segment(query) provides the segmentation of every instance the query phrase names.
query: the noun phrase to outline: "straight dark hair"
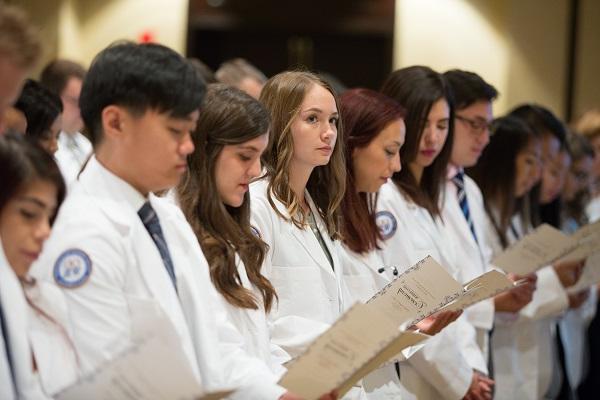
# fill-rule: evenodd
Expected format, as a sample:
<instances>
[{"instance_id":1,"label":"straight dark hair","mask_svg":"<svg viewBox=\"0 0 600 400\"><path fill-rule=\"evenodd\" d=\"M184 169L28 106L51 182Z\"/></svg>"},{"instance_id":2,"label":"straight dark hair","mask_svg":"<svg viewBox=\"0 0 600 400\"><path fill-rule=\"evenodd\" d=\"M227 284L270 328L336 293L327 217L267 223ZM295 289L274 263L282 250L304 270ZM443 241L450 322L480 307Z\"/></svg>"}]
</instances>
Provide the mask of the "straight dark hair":
<instances>
[{"instance_id":1,"label":"straight dark hair","mask_svg":"<svg viewBox=\"0 0 600 400\"><path fill-rule=\"evenodd\" d=\"M381 234L377 226L375 216L377 193L371 193L357 192L355 182L355 173L352 161L352 154L355 149L366 147L391 123L403 118L405 114L403 109L398 102L380 93L367 89L352 89L343 93L340 99L340 113L345 129L345 154L347 175L346 176L346 192L341 204L342 220L342 240L353 252L364 253L378 248L378 241L382 239Z\"/></svg>"},{"instance_id":2,"label":"straight dark hair","mask_svg":"<svg viewBox=\"0 0 600 400\"><path fill-rule=\"evenodd\" d=\"M14 106L18 110L22 111L25 116L27 122L27 126L25 134L28 139L35 143L48 138L52 124L59 117L63 110L61 98L34 80L28 79L25 83L21 93Z\"/></svg>"},{"instance_id":3,"label":"straight dark hair","mask_svg":"<svg viewBox=\"0 0 600 400\"><path fill-rule=\"evenodd\" d=\"M530 128L541 140L546 136L551 136L557 139L560 145L560 151L567 151L567 130L566 126L554 113L544 106L537 104L522 104L510 111L508 115L518 118L527 124ZM543 223L548 223L556 227L559 225L561 210L561 203L560 199L556 199L548 204L544 205L540 203L542 181L539 181L526 196L528 202L529 212L528 218L534 228Z\"/></svg>"},{"instance_id":4,"label":"straight dark hair","mask_svg":"<svg viewBox=\"0 0 600 400\"><path fill-rule=\"evenodd\" d=\"M52 156L38 146L27 142L21 134L8 134L0 137L0 212L12 198L36 180L42 180L50 183L55 186L57 193L56 211L49 222L52 224L66 195L66 187L61 173Z\"/></svg>"},{"instance_id":5,"label":"straight dark hair","mask_svg":"<svg viewBox=\"0 0 600 400\"><path fill-rule=\"evenodd\" d=\"M261 293L265 310L269 311L277 295L270 281L260 273L267 248L266 244L252 232L250 224L250 200L249 193L245 194L241 207L232 207L224 204L219 195L215 178L215 166L224 146L240 144L269 133L269 116L264 107L255 99L241 91L223 84L210 85L205 99L201 107L197 128L193 136L196 151L188 156L188 170L176 190L182 210L195 233L209 264L211 279L216 288L230 304L240 308L258 309L258 300L251 291L243 287L236 265L236 252L244 263L249 280Z\"/></svg>"},{"instance_id":6,"label":"straight dark hair","mask_svg":"<svg viewBox=\"0 0 600 400\"><path fill-rule=\"evenodd\" d=\"M527 124L534 133L541 136L548 134L553 135L559 142L562 149L566 148L567 133L567 129L564 123L551 111L547 108L538 104L523 104L516 107L509 112L508 115L520 119Z\"/></svg>"},{"instance_id":7,"label":"straight dark hair","mask_svg":"<svg viewBox=\"0 0 600 400\"><path fill-rule=\"evenodd\" d=\"M91 135L93 144L98 145L102 138L101 115L104 108L110 105L118 105L126 108L135 115L142 115L150 109L177 118L185 117L200 107L206 86L202 78L190 62L171 49L158 44L137 44L130 42L118 42L101 51L94 59L83 83L79 102L82 118Z\"/></svg>"},{"instance_id":8,"label":"straight dark hair","mask_svg":"<svg viewBox=\"0 0 600 400\"><path fill-rule=\"evenodd\" d=\"M392 179L397 186L411 201L427 210L434 217L440 216L441 211L440 206L443 194L443 184L446 178L446 171L451 155L454 127L454 112L453 101L449 87L443 76L430 68L423 66L414 66L393 71L383 84L381 92L397 101L406 109L407 115L405 119L406 129L406 140L400 151L402 169L393 175ZM429 113L434 103L443 98L448 104L450 110L448 130L448 134L444 145L440 153L429 167L424 169L420 184L415 178L408 165L417 158L421 140Z\"/></svg>"},{"instance_id":9,"label":"straight dark hair","mask_svg":"<svg viewBox=\"0 0 600 400\"><path fill-rule=\"evenodd\" d=\"M487 101L491 102L497 98L498 92L495 87L488 83L475 73L458 69L455 69L444 72L443 75L452 90L455 107L456 110L461 110L466 108L479 101Z\"/></svg>"},{"instance_id":10,"label":"straight dark hair","mask_svg":"<svg viewBox=\"0 0 600 400\"><path fill-rule=\"evenodd\" d=\"M506 234L509 228L512 218L517 212L522 211L525 203L522 198L517 198L515 193L516 173L516 158L533 140L540 140L524 122L516 118L507 116L495 120L492 125L490 141L482 153L477 164L473 167L466 169L467 174L473 178L482 192L485 208L503 247L508 246L508 239Z\"/></svg>"}]
</instances>

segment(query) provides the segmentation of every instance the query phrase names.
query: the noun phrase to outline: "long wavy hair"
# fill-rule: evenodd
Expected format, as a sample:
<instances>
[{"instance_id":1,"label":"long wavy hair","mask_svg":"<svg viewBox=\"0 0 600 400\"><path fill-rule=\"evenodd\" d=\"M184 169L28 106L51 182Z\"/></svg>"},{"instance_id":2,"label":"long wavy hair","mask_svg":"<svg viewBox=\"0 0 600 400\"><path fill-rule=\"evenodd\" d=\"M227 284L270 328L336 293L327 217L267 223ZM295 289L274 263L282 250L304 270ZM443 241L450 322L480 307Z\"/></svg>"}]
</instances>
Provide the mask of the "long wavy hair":
<instances>
[{"instance_id":1,"label":"long wavy hair","mask_svg":"<svg viewBox=\"0 0 600 400\"><path fill-rule=\"evenodd\" d=\"M263 156L266 174L269 179L268 189L270 205L281 218L289 221L303 230L307 224L307 217L304 213L296 195L292 190L289 183L289 172L294 150L291 126L300 111L301 104L309 90L316 84L331 92L339 111L339 102L337 96L331 86L313 73L301 71L287 71L279 74L268 80L261 93L260 99L271 115L271 124L269 144ZM306 187L317 207L321 217L325 222L330 238L335 239L340 238L340 206L345 192L346 178L343 131L341 121L337 127L337 140L328 165L314 167ZM276 207L271 195L286 206L289 217L281 214Z\"/></svg>"},{"instance_id":2,"label":"long wavy hair","mask_svg":"<svg viewBox=\"0 0 600 400\"><path fill-rule=\"evenodd\" d=\"M224 204L218 193L215 177L215 168L217 160L224 146L241 144L267 133L269 129L269 117L267 111L259 102L240 90L221 84L210 85L201 107L197 128L193 136L196 151L188 156L188 170L176 189L181 208L194 231L209 264L211 279L216 288L230 304L241 308L258 309L259 303L252 291L243 287L236 265L235 258L236 252L243 262L250 282L260 291L265 310L268 312L277 296L272 284L260 271L268 246L252 232L250 222L250 198L247 192L240 207L232 207Z\"/></svg>"},{"instance_id":3,"label":"long wavy hair","mask_svg":"<svg viewBox=\"0 0 600 400\"><path fill-rule=\"evenodd\" d=\"M503 247L507 247L509 242L506 234L510 226L511 220L515 214L520 214L524 221L528 221L522 216L527 214L528 203L525 196L518 198L515 192L515 184L517 177L516 162L517 156L527 148L532 141L539 140L531 128L520 119L510 116L506 116L495 120L492 126L489 143L483 151L478 162L474 167L466 169L467 174L472 177L481 190L483 196L485 208Z\"/></svg>"},{"instance_id":4,"label":"long wavy hair","mask_svg":"<svg viewBox=\"0 0 600 400\"><path fill-rule=\"evenodd\" d=\"M447 167L450 159L453 141L454 123L454 111L453 100L450 89L444 77L427 66L413 66L393 71L383 84L381 92L399 102L408 111L405 119L406 129L406 141L400 151L402 169L393 175L392 180L398 187L411 201L427 210L434 217L440 216L441 211L440 207ZM442 149L431 165L424 169L421 181L417 182L409 166L417 157L421 140L429 113L434 103L441 99L445 99L448 104L450 112L447 138Z\"/></svg>"},{"instance_id":5,"label":"long wavy hair","mask_svg":"<svg viewBox=\"0 0 600 400\"><path fill-rule=\"evenodd\" d=\"M357 192L352 157L354 149L366 147L390 124L404 117L404 110L396 101L380 93L367 89L358 88L346 91L340 98L341 112L345 130L345 153L347 174L346 185L346 191L342 204L342 233L344 244L353 251L359 253L364 253L378 248L378 241L382 239L381 235L376 223L375 216L377 193Z\"/></svg>"}]
</instances>

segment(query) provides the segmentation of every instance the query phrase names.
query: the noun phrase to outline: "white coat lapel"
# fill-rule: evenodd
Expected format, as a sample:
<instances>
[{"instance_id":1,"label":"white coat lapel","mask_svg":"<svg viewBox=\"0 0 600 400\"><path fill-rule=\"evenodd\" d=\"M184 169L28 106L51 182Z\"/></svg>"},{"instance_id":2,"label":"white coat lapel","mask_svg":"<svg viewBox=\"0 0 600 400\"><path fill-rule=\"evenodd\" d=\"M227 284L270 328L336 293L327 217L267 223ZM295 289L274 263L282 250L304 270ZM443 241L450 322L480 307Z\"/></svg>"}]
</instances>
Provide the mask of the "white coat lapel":
<instances>
[{"instance_id":1,"label":"white coat lapel","mask_svg":"<svg viewBox=\"0 0 600 400\"><path fill-rule=\"evenodd\" d=\"M305 191L305 197L313 215L317 226L320 232L324 242L331 256L333 264L333 268L324 250L315 235L309 227L303 231L304 235L303 236L310 240L302 244L315 261L330 274L334 275L334 270L337 270L339 265L335 248L331 240L326 227L319 213L317 208L309 194L308 191ZM308 248L309 243L312 247Z\"/></svg>"},{"instance_id":2,"label":"white coat lapel","mask_svg":"<svg viewBox=\"0 0 600 400\"><path fill-rule=\"evenodd\" d=\"M148 287L156 300L170 317L175 326L179 328L185 325L185 319L181 310L180 302L170 277L162 260L159 250L144 226L139 216L136 221L132 224L132 234L135 239L136 244L134 251L140 271ZM168 233L169 231L168 227L169 223L168 219L162 211L161 207L153 202L151 196L150 201L159 219L169 250L177 277L178 264L173 256L172 246L170 242L172 239Z\"/></svg>"},{"instance_id":3,"label":"white coat lapel","mask_svg":"<svg viewBox=\"0 0 600 400\"><path fill-rule=\"evenodd\" d=\"M177 296L157 248L138 215L129 203L110 198L105 195L111 189L105 186L100 171L94 168L85 170L80 180L81 190L85 190L106 216L123 235L133 238L124 242L134 243L131 250L135 259L134 263L139 269L140 274L143 278L154 300L158 302L180 333L185 332L181 323L185 324Z\"/></svg>"},{"instance_id":4,"label":"white coat lapel","mask_svg":"<svg viewBox=\"0 0 600 400\"><path fill-rule=\"evenodd\" d=\"M468 246L467 252L483 261L483 253L478 244L475 240L472 234L469 226L460 208L458 201L454 198L445 199L448 204L449 212L452 213L452 222L446 221L448 223L456 224L457 228L453 230L453 234L459 234L459 242L464 246ZM477 230L477 224L473 224L479 239L483 234ZM471 215L475 222L476 213L473 212L473 207L470 207ZM446 196L452 197L455 193L449 190L448 189ZM468 193L467 191L467 199L469 200Z\"/></svg>"}]
</instances>

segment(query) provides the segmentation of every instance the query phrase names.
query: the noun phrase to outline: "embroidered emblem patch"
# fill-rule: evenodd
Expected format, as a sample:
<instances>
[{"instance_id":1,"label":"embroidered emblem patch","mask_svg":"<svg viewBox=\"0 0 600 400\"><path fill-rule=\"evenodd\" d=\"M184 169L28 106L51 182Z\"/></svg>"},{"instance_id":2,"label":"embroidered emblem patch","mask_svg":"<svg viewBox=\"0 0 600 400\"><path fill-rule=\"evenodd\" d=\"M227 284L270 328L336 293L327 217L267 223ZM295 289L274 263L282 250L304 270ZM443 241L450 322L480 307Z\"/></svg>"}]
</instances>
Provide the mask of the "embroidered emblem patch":
<instances>
[{"instance_id":1,"label":"embroidered emblem patch","mask_svg":"<svg viewBox=\"0 0 600 400\"><path fill-rule=\"evenodd\" d=\"M54 266L53 274L55 282L59 285L65 288L75 288L81 286L89 279L92 268L92 263L90 257L83 251L79 249L70 249L63 252L58 258Z\"/></svg>"},{"instance_id":2,"label":"embroidered emblem patch","mask_svg":"<svg viewBox=\"0 0 600 400\"><path fill-rule=\"evenodd\" d=\"M376 223L381 234L383 239L386 240L393 236L397 229L397 222L393 214L387 211L380 211L376 213Z\"/></svg>"}]
</instances>

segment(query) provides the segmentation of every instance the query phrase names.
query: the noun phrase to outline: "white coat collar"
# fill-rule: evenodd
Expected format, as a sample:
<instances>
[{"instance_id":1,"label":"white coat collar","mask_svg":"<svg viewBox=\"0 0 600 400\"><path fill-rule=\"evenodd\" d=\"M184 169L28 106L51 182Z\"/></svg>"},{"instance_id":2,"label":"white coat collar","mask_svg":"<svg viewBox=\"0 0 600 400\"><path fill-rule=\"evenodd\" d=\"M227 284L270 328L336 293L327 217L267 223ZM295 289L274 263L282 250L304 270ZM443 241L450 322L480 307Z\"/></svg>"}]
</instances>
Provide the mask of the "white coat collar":
<instances>
[{"instance_id":1,"label":"white coat collar","mask_svg":"<svg viewBox=\"0 0 600 400\"><path fill-rule=\"evenodd\" d=\"M446 176L448 180L450 180L455 177L458 173L463 172L464 172L464 169L461 167L457 166L453 164L449 164L447 170L447 174Z\"/></svg>"},{"instance_id":2,"label":"white coat collar","mask_svg":"<svg viewBox=\"0 0 600 400\"><path fill-rule=\"evenodd\" d=\"M334 274L334 269L339 268L338 258L336 256L336 250L328 232L326 225L321 216L315 203L307 190L305 190L305 196L314 218L317 227L320 232L324 242L327 247L332 259L333 267L330 263L323 249L318 252L311 251L307 249L311 255L320 266L326 269L329 273ZM312 235L314 235L311 229L305 229ZM319 244L319 248L321 247L317 238L314 237L315 241ZM307 243L301 240L301 244L305 245ZM297 230L293 231L297 233Z\"/></svg>"},{"instance_id":3,"label":"white coat collar","mask_svg":"<svg viewBox=\"0 0 600 400\"><path fill-rule=\"evenodd\" d=\"M101 211L123 235L124 243L130 243L135 259L135 263L153 297L161 306L181 334L185 335L187 331L186 323L178 297L173 287L157 247L148 233L137 213L147 199L130 185L112 173L98 162L93 156L80 177L80 185L76 186L76 191L83 191L85 197L94 202ZM171 213L151 194L149 198L159 218L171 255L177 277L184 263L189 261L181 258L180 252L174 250L184 244L181 238L175 235L171 226Z\"/></svg>"},{"instance_id":4,"label":"white coat collar","mask_svg":"<svg viewBox=\"0 0 600 400\"><path fill-rule=\"evenodd\" d=\"M92 156L89 161L84 171L89 171L94 174L101 174L104 186L103 190L105 190L107 195L120 202L123 202L127 204L137 212L148 199L144 196L128 183L110 171L99 162L95 156Z\"/></svg>"},{"instance_id":5,"label":"white coat collar","mask_svg":"<svg viewBox=\"0 0 600 400\"><path fill-rule=\"evenodd\" d=\"M293 236L316 263L330 274L335 275L334 271L327 257L313 233L308 226L304 229L297 228L290 220L284 224L286 225ZM307 190L305 190L305 198L315 218L315 222L332 257L335 270L339 269L339 264L335 248L315 203ZM286 206L274 196L272 192L268 190L268 186L269 182L268 178L263 178L255 184L264 186L264 190L267 197L272 199L275 206L280 213L287 218L291 218ZM318 250L315 249L315 244L318 248Z\"/></svg>"}]
</instances>

